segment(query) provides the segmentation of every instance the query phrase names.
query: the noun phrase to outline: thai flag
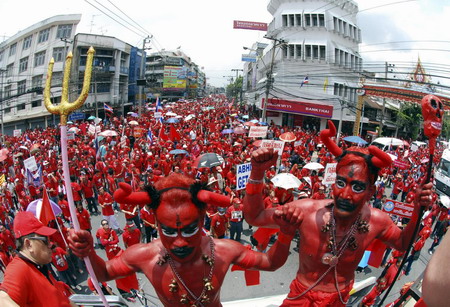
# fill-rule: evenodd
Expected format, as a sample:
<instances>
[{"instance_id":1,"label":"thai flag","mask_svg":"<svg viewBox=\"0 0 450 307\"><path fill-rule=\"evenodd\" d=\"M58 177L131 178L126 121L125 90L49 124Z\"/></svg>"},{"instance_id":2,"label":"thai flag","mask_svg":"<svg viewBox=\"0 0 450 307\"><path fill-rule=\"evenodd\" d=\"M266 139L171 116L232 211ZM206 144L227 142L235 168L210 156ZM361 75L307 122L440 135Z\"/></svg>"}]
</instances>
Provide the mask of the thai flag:
<instances>
[{"instance_id":1,"label":"thai flag","mask_svg":"<svg viewBox=\"0 0 450 307\"><path fill-rule=\"evenodd\" d=\"M153 135L150 128L149 129L147 134L147 138L151 145L153 142Z\"/></svg>"},{"instance_id":2,"label":"thai flag","mask_svg":"<svg viewBox=\"0 0 450 307\"><path fill-rule=\"evenodd\" d=\"M104 110L107 112L112 113L114 112L112 107L105 103L104 104Z\"/></svg>"},{"instance_id":3,"label":"thai flag","mask_svg":"<svg viewBox=\"0 0 450 307\"><path fill-rule=\"evenodd\" d=\"M308 84L309 83L309 79L307 75L302 82L301 84L301 88L304 84Z\"/></svg>"},{"instance_id":4,"label":"thai flag","mask_svg":"<svg viewBox=\"0 0 450 307\"><path fill-rule=\"evenodd\" d=\"M155 112L160 112L160 110L162 107L158 96L156 102L156 107Z\"/></svg>"}]
</instances>

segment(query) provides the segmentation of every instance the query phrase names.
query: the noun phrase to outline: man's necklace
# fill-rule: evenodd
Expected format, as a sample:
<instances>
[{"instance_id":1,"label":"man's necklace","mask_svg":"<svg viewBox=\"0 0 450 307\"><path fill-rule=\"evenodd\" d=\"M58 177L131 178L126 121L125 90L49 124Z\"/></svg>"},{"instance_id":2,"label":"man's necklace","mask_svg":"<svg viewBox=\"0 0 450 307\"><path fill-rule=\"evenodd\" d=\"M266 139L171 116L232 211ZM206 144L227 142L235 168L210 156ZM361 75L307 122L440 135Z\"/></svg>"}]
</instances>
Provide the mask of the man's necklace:
<instances>
[{"instance_id":1,"label":"man's necklace","mask_svg":"<svg viewBox=\"0 0 450 307\"><path fill-rule=\"evenodd\" d=\"M295 300L301 297L318 285L329 272L334 269L335 286L339 296L340 301L345 305L348 303L343 300L337 281L337 266L339 259L342 255L347 247L353 250L357 250L358 245L354 236L357 230L360 233L365 233L369 231L369 224L366 220L361 220L361 214L359 214L357 218L348 231L344 236L344 238L336 246L336 222L334 216L334 205L331 205L330 216L329 222L322 226L321 232L330 232L330 240L327 246L331 251L331 253L325 253L322 258L322 263L329 266L328 268L313 284L300 294L294 297L286 297L290 300Z\"/></svg>"},{"instance_id":2,"label":"man's necklace","mask_svg":"<svg viewBox=\"0 0 450 307\"><path fill-rule=\"evenodd\" d=\"M182 295L181 296L180 303L185 305L189 305L193 307L198 306L204 306L210 302L210 296L206 293L215 289L212 285L212 277L214 269L215 259L214 241L210 237L210 242L211 256L204 254L202 255L202 259L210 266L210 270L208 276L203 278L204 285L201 294L197 296L189 289L184 281L181 277L176 268L173 260L168 252L156 263L161 266L167 261L170 266L175 278L171 282L169 285L169 292L175 293L179 291L179 285L180 283L187 293Z\"/></svg>"}]
</instances>

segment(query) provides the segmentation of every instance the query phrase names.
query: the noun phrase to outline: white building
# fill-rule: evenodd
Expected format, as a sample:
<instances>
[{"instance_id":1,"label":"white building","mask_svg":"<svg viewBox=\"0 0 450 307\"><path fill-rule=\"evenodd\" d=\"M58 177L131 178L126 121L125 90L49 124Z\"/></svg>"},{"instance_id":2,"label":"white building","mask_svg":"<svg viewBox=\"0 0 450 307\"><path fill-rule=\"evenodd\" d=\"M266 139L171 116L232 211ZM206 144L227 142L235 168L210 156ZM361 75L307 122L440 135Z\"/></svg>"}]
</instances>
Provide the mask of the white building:
<instances>
[{"instance_id":1,"label":"white building","mask_svg":"<svg viewBox=\"0 0 450 307\"><path fill-rule=\"evenodd\" d=\"M299 126L320 129L325 127L327 119L342 120L352 126L355 120L356 90L362 65L362 60L358 52L358 47L361 40L361 32L357 24L358 7L355 1L341 0L270 0L268 10L274 17L268 28L267 35L272 41L267 47L255 43L250 52L260 54L256 62L246 62L244 66L244 87L247 103L255 105L260 110L264 110L263 101L266 97L267 77L273 63L272 75L273 83L269 88L267 111L267 121L282 125ZM262 52L261 47L265 48Z\"/></svg>"},{"instance_id":2,"label":"white building","mask_svg":"<svg viewBox=\"0 0 450 307\"><path fill-rule=\"evenodd\" d=\"M23 129L48 126L56 119L46 109L42 101L42 89L45 85L45 78L49 62L52 56L55 60L54 71L54 92L61 85L63 65L67 51L76 31L77 26L81 18L81 14L70 14L51 17L24 29L0 44L0 86L3 115L2 121L5 133L11 134L14 129ZM54 100L61 98L54 96Z\"/></svg>"}]
</instances>

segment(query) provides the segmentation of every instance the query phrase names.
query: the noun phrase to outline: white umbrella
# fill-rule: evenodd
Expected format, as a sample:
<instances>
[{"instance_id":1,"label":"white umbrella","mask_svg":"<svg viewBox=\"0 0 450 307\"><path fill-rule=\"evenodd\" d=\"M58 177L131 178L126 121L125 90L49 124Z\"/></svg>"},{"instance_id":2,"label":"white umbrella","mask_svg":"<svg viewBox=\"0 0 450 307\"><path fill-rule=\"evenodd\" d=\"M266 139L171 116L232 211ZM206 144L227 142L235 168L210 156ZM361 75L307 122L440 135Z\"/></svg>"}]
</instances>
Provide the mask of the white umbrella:
<instances>
[{"instance_id":1,"label":"white umbrella","mask_svg":"<svg viewBox=\"0 0 450 307\"><path fill-rule=\"evenodd\" d=\"M173 112L168 112L164 115L169 116L177 116L177 114Z\"/></svg>"},{"instance_id":2,"label":"white umbrella","mask_svg":"<svg viewBox=\"0 0 450 307\"><path fill-rule=\"evenodd\" d=\"M301 182L297 177L290 173L281 173L274 176L271 180L271 181L274 185L274 186L282 188L287 190L288 189L298 188L300 186Z\"/></svg>"},{"instance_id":3,"label":"white umbrella","mask_svg":"<svg viewBox=\"0 0 450 307\"><path fill-rule=\"evenodd\" d=\"M315 162L311 162L309 163L308 163L303 167L310 170L315 170L322 169L325 167L319 163Z\"/></svg>"},{"instance_id":4,"label":"white umbrella","mask_svg":"<svg viewBox=\"0 0 450 307\"><path fill-rule=\"evenodd\" d=\"M138 125L140 124L136 121L133 120L129 122L129 125Z\"/></svg>"},{"instance_id":5,"label":"white umbrella","mask_svg":"<svg viewBox=\"0 0 450 307\"><path fill-rule=\"evenodd\" d=\"M115 131L113 130L107 130L103 131L98 134L99 136L108 137L112 136L116 136L119 134Z\"/></svg>"},{"instance_id":6,"label":"white umbrella","mask_svg":"<svg viewBox=\"0 0 450 307\"><path fill-rule=\"evenodd\" d=\"M195 118L195 115L193 114L188 114L190 115L186 116L184 120L187 121L191 120L191 119Z\"/></svg>"},{"instance_id":7,"label":"white umbrella","mask_svg":"<svg viewBox=\"0 0 450 307\"><path fill-rule=\"evenodd\" d=\"M440 198L440 200L443 206L446 206L444 207L449 208L450 206L450 198L446 195L441 195Z\"/></svg>"},{"instance_id":8,"label":"white umbrella","mask_svg":"<svg viewBox=\"0 0 450 307\"><path fill-rule=\"evenodd\" d=\"M74 133L78 133L80 129L76 127L72 127L67 130L69 131L73 131Z\"/></svg>"}]
</instances>

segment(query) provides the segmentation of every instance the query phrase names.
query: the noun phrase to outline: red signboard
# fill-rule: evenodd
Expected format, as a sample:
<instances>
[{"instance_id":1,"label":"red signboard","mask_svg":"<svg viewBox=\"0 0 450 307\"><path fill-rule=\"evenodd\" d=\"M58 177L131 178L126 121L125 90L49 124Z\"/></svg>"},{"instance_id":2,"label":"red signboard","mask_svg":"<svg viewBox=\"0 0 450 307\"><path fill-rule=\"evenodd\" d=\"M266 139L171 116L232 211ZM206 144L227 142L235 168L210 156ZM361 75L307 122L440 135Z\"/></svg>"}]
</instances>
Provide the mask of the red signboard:
<instances>
[{"instance_id":1,"label":"red signboard","mask_svg":"<svg viewBox=\"0 0 450 307\"><path fill-rule=\"evenodd\" d=\"M246 21L241 21L235 20L233 26L234 29L243 29L254 30L267 31L268 28L267 23L256 22Z\"/></svg>"},{"instance_id":2,"label":"red signboard","mask_svg":"<svg viewBox=\"0 0 450 307\"><path fill-rule=\"evenodd\" d=\"M414 210L414 204L412 203L407 203L395 201L396 200L387 199L382 209L382 211L392 215L395 215L406 218L411 218Z\"/></svg>"},{"instance_id":3,"label":"red signboard","mask_svg":"<svg viewBox=\"0 0 450 307\"><path fill-rule=\"evenodd\" d=\"M333 105L328 105L316 104L307 102L299 101L294 101L272 98L270 98L266 109L276 111L285 111L285 112L317 116L327 118L332 118L333 110ZM264 97L263 99L263 106L264 104Z\"/></svg>"},{"instance_id":4,"label":"red signboard","mask_svg":"<svg viewBox=\"0 0 450 307\"><path fill-rule=\"evenodd\" d=\"M407 169L409 168L409 164L407 163L396 160L393 163L394 166L399 168L402 169Z\"/></svg>"}]
</instances>

